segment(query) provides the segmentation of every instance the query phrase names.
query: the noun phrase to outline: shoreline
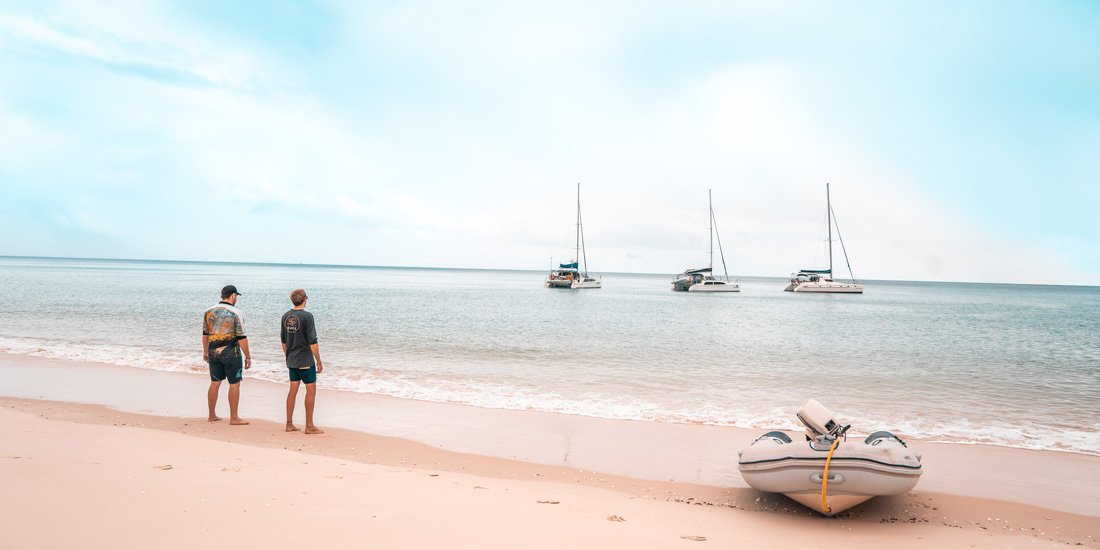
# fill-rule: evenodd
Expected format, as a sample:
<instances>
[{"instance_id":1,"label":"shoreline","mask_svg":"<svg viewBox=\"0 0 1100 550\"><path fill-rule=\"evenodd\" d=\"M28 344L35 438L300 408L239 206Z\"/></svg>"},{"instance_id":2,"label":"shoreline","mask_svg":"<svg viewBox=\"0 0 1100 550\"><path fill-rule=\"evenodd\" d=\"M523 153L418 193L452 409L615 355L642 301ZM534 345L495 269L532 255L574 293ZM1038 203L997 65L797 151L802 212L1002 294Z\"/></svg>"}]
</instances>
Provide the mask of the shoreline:
<instances>
[{"instance_id":1,"label":"shoreline","mask_svg":"<svg viewBox=\"0 0 1100 550\"><path fill-rule=\"evenodd\" d=\"M511 411L526 414L540 414L582 418L596 421L629 422L675 426L697 426L755 433L774 430L798 433L802 431L795 421L793 411L787 421L769 422L762 426L756 427L741 425L739 421L721 422L709 422L685 420L606 416L581 412L546 409L534 407L498 406L458 401L446 401L400 395L395 395L345 387L339 380L331 380L319 391L336 395L358 395L365 399L390 400L407 403L421 403L427 406L450 407L491 411ZM1100 458L1100 451L1084 450L1071 448L1034 445L1001 444L989 441L957 439L957 436L929 435L918 430L917 434L907 431L902 427L864 429L867 423L852 422L856 429L851 433L867 435L880 429L888 429L900 435L907 441L911 440L933 445L987 447L1018 451L1049 452ZM94 358L75 358L55 355L7 351L0 349L0 362L42 362L53 365L81 365L157 372L170 375L205 376L205 367L177 368L143 367L132 364L104 362ZM286 374L280 366L276 372L265 364L248 372L245 377L250 385L256 384L282 386L286 381L272 379Z\"/></svg>"},{"instance_id":2,"label":"shoreline","mask_svg":"<svg viewBox=\"0 0 1100 550\"><path fill-rule=\"evenodd\" d=\"M206 376L0 354L0 411L46 419L50 422L170 432L190 441L203 440L417 471L430 470L510 483L524 481L610 492L627 499L742 515L752 521L797 521L797 530L832 529L838 524L857 531L892 523L915 524L933 530L1010 537L993 545L1046 540L1100 548L1095 533L1100 533L1100 505L1091 490L1100 484L1100 457L1080 454L910 441L916 451L924 454L925 473L914 491L902 496L873 499L832 522L781 496L759 493L747 487L737 472L736 454L763 430L602 419L550 413L485 409L319 389L318 424L329 433L317 437L282 432L285 385L248 379L242 389L242 416L254 424L242 427L204 421ZM28 435L8 421L5 450ZM227 408L224 388L219 403L219 414ZM123 439L123 449L142 445Z\"/></svg>"},{"instance_id":3,"label":"shoreline","mask_svg":"<svg viewBox=\"0 0 1100 550\"><path fill-rule=\"evenodd\" d=\"M724 428L802 431L792 413L805 401L789 399L795 394L802 398L824 397L837 390L835 384L814 390L785 379L787 388L758 403L714 394L699 402L701 394L690 389L670 400L655 394L649 402L644 396L647 390L628 390L621 400L616 399L612 384L599 391L610 392L605 400L579 396L575 386L559 397L550 379L542 389L525 388L523 384L503 383L501 391L493 391L494 380L486 378L483 368L472 385L449 377L467 367L452 365L442 369L449 371L438 379L416 375L405 378L392 364L381 366L377 377L366 368L340 368L325 375L323 389L375 398L384 397L430 404L468 406L481 409L539 412L605 420L619 420L672 425L698 425ZM1085 413L1094 399L1083 396L1079 385L1065 398L1078 401L1074 407L1064 402L1058 409L1036 411L1037 421L1026 414L995 414L1017 406L995 398L992 402L970 401L963 412L941 405L950 401L928 396L929 387L913 387L924 408L888 405L907 402L905 392L892 391L890 397L861 395L847 408L839 404L835 409L844 422L869 432L885 428L906 438L931 443L986 446L1100 456L1100 436ZM170 354L139 344L120 349L99 343L52 342L48 339L0 338L0 357L39 359L57 363L108 365L190 375L205 374L207 368L191 354ZM251 382L263 380L277 384L285 383L286 372L277 356L278 338L270 341L255 341L254 366L246 377Z\"/></svg>"}]
</instances>

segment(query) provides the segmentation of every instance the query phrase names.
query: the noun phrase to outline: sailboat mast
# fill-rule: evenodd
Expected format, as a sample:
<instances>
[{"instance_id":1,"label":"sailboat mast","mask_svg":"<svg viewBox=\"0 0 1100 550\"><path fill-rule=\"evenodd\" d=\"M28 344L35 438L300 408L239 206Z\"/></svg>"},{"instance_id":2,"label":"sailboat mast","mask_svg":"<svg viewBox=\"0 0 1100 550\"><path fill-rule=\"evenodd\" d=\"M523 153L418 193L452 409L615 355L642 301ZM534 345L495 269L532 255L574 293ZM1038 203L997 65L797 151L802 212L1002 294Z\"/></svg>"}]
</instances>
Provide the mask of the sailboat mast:
<instances>
[{"instance_id":1,"label":"sailboat mast","mask_svg":"<svg viewBox=\"0 0 1100 550\"><path fill-rule=\"evenodd\" d=\"M575 253L574 257L576 262L578 262L578 274L580 271L579 267L580 257L580 245L581 223L580 196L580 184L578 181L577 188L577 221L576 236Z\"/></svg>"},{"instance_id":2,"label":"sailboat mast","mask_svg":"<svg viewBox=\"0 0 1100 550\"><path fill-rule=\"evenodd\" d=\"M713 254L714 238L713 225L714 218L712 202L712 190L708 188L708 196L709 224L708 230L710 241L709 264L713 277Z\"/></svg>"},{"instance_id":3,"label":"sailboat mast","mask_svg":"<svg viewBox=\"0 0 1100 550\"><path fill-rule=\"evenodd\" d=\"M580 214L580 209L578 208L578 224L580 228L580 251L583 262L584 270L578 272L587 278L587 259L585 238L583 230L583 218ZM579 199L578 201L578 205L579 207Z\"/></svg>"},{"instance_id":4,"label":"sailboat mast","mask_svg":"<svg viewBox=\"0 0 1100 550\"><path fill-rule=\"evenodd\" d=\"M830 185L827 181L827 222L828 234L829 256L829 271L830 279L832 278L833 270L833 254L831 234L832 225L831 218L831 202L829 186Z\"/></svg>"}]
</instances>

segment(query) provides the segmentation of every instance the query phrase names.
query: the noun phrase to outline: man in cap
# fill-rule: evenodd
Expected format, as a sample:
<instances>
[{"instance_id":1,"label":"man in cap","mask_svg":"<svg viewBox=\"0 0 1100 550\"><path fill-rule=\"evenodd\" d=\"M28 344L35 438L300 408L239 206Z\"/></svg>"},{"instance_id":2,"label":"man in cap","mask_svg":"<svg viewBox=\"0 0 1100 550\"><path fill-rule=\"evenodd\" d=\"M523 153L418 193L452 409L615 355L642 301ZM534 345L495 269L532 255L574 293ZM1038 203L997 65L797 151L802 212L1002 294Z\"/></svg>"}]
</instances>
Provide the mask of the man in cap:
<instances>
[{"instance_id":1,"label":"man in cap","mask_svg":"<svg viewBox=\"0 0 1100 550\"><path fill-rule=\"evenodd\" d=\"M240 294L234 285L227 285L221 291L221 301L216 305L206 310L203 316L203 359L208 362L211 382L208 391L208 421L213 422L222 420L214 413L222 380L229 380L230 425L246 425L250 422L241 419L238 414L239 391L244 369L250 369L251 361L247 338L243 326L241 313L235 306Z\"/></svg>"}]
</instances>

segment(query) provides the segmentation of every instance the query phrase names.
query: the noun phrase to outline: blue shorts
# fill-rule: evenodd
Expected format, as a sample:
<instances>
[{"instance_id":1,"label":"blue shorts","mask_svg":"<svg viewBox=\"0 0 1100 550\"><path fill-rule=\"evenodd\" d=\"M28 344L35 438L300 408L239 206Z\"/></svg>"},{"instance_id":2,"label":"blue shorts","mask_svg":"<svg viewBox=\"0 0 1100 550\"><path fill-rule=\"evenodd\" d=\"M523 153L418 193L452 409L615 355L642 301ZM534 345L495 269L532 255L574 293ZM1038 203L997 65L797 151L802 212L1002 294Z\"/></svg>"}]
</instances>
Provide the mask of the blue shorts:
<instances>
[{"instance_id":1,"label":"blue shorts","mask_svg":"<svg viewBox=\"0 0 1100 550\"><path fill-rule=\"evenodd\" d=\"M291 382L302 382L306 384L312 384L316 382L317 377L316 366L312 366L308 368L289 368L289 377Z\"/></svg>"},{"instance_id":2,"label":"blue shorts","mask_svg":"<svg viewBox=\"0 0 1100 550\"><path fill-rule=\"evenodd\" d=\"M220 358L211 354L209 357L209 368L210 378L213 383L227 379L230 385L240 383L243 377L243 360L241 356Z\"/></svg>"}]
</instances>

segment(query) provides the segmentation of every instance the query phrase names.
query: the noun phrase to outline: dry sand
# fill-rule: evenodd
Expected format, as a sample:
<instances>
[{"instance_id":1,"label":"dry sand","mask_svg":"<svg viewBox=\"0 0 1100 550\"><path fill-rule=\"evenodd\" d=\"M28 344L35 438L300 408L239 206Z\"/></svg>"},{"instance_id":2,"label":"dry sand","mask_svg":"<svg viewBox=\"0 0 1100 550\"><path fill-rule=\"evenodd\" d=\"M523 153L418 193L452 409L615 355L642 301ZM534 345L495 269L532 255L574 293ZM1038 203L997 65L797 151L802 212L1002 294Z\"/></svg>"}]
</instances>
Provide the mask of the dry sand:
<instances>
[{"instance_id":1,"label":"dry sand","mask_svg":"<svg viewBox=\"0 0 1100 550\"><path fill-rule=\"evenodd\" d=\"M123 412L100 405L56 402L46 387L27 382L30 369L87 403L114 404L118 391L178 394L171 384L148 386L149 380L172 382L191 376L101 366L130 385L75 384L57 375L73 365L0 357L0 454L0 484L4 489L0 515L6 521L3 548L193 548L203 544L234 545L244 548L290 548L312 543L334 548L488 547L493 548L644 548L744 546L767 548L976 548L1100 547L1100 520L1095 497L1100 461L1091 456L973 446L916 444L925 457L926 477L910 495L873 500L837 518L823 518L780 496L766 495L735 484L706 484L627 477L648 457L603 456L601 472L565 463L540 463L450 450L401 438L330 427L322 437L283 432L281 423L259 420L241 428L176 414ZM577 417L558 421L577 422L601 433L624 437L644 423L605 424ZM259 405L264 391L254 382L244 388L243 412ZM496 449L509 447L489 420L479 431ZM680 438L691 445L695 430L650 433L655 438ZM544 415L519 412L534 432L546 428ZM319 419L325 419L342 400L319 401ZM984 471L1002 484L982 482L959 473ZM199 397L183 394L197 413L205 414ZM666 458L657 448L651 455L658 471ZM1013 468L1033 475L1013 483ZM98 372L89 365L77 365L81 372ZM528 442L513 445L525 456ZM174 407L166 394L159 406Z\"/></svg>"}]
</instances>

